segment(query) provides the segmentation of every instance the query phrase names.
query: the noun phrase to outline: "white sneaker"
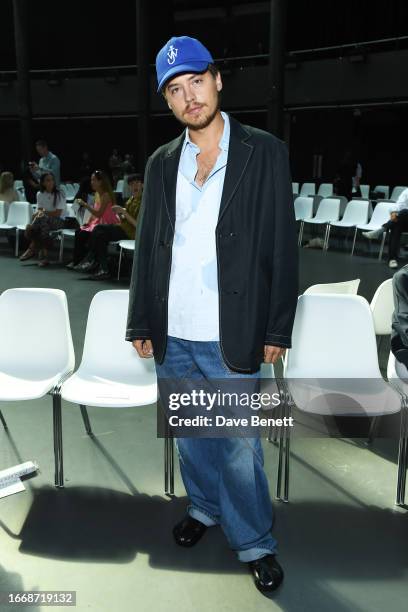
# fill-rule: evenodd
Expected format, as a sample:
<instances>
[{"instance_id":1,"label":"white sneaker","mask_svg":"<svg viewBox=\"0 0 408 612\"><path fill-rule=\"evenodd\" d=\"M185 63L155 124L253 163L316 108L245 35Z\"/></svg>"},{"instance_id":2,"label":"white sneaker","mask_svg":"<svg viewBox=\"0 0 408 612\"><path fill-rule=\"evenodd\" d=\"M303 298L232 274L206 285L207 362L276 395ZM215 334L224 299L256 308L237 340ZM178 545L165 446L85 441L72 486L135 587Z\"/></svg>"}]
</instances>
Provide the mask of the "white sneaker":
<instances>
[{"instance_id":1,"label":"white sneaker","mask_svg":"<svg viewBox=\"0 0 408 612\"><path fill-rule=\"evenodd\" d=\"M362 234L363 236L369 239L377 239L381 237L384 231L384 229L383 228L379 228L381 229L364 232Z\"/></svg>"},{"instance_id":2,"label":"white sneaker","mask_svg":"<svg viewBox=\"0 0 408 612\"><path fill-rule=\"evenodd\" d=\"M398 267L398 263L397 260L393 259L389 261L388 266L391 268L396 268Z\"/></svg>"}]
</instances>

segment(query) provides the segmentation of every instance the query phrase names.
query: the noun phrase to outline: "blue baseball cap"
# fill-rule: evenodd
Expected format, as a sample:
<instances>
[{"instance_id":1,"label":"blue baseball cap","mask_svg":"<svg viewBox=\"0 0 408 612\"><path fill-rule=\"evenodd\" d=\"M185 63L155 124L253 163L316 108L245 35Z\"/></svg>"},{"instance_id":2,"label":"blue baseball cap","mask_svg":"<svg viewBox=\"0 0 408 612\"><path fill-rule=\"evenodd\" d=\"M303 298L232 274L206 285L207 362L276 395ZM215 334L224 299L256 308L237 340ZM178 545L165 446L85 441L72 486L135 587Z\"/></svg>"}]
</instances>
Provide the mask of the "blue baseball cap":
<instances>
[{"instance_id":1,"label":"blue baseball cap","mask_svg":"<svg viewBox=\"0 0 408 612\"><path fill-rule=\"evenodd\" d=\"M173 37L161 48L156 57L156 68L158 87L156 92L159 92L165 82L170 78L178 74L185 72L202 72L206 70L209 64L215 62L207 48L197 39L186 36Z\"/></svg>"}]
</instances>

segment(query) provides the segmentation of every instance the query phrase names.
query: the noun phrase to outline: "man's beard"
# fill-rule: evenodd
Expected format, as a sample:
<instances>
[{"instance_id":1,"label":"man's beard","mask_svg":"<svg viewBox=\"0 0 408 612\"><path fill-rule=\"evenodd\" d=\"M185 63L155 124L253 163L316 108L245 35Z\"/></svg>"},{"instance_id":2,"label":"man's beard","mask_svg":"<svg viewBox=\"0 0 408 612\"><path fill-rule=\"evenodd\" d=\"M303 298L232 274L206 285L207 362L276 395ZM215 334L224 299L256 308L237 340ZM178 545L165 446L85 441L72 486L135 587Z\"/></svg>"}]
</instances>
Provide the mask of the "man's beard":
<instances>
[{"instance_id":1,"label":"man's beard","mask_svg":"<svg viewBox=\"0 0 408 612\"><path fill-rule=\"evenodd\" d=\"M220 100L218 96L217 104L212 113L202 119L201 123L191 123L187 121L183 118L179 119L182 124L186 126L191 131L204 129L212 122L219 111L220 105Z\"/></svg>"}]
</instances>

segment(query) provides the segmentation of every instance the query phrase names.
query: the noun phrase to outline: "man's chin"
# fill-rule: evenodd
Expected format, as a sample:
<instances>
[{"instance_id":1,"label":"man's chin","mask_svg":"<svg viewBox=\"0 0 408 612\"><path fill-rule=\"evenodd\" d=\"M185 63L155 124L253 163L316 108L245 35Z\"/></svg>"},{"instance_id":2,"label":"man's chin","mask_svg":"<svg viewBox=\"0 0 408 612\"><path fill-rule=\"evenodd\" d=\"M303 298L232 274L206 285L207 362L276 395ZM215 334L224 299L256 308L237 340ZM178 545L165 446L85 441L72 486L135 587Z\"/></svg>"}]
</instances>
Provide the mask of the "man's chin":
<instances>
[{"instance_id":1,"label":"man's chin","mask_svg":"<svg viewBox=\"0 0 408 612\"><path fill-rule=\"evenodd\" d=\"M201 114L192 119L187 114L182 118L182 123L187 126L189 130L198 130L203 129L209 125L212 122L218 111L218 107L213 113L207 114Z\"/></svg>"}]
</instances>

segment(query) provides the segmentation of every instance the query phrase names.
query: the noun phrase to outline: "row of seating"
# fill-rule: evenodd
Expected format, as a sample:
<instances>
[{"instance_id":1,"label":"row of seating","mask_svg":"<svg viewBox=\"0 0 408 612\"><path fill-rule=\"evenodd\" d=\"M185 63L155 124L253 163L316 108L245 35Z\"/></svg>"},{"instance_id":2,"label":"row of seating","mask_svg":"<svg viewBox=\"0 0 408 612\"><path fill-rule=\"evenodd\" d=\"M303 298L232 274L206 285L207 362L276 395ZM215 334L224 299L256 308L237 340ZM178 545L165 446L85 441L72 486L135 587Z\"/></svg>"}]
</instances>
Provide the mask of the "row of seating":
<instances>
[{"instance_id":1,"label":"row of seating","mask_svg":"<svg viewBox=\"0 0 408 612\"><path fill-rule=\"evenodd\" d=\"M354 199L348 202L341 219L340 218L340 199L336 198L323 198L320 202L315 215L313 217L313 198L301 196L295 199L294 203L296 220L300 222L300 229L298 239L298 243L301 247L305 225L324 226L325 230L323 242L323 250L328 250L329 244L330 232L333 227L337 228L354 229L353 241L351 251L351 255L353 255L358 231L369 231L378 229L389 220L392 203L388 201L379 201L376 205L373 212L370 200L358 199ZM383 258L382 257L386 234L384 231L379 253L379 259Z\"/></svg>"},{"instance_id":2,"label":"row of seating","mask_svg":"<svg viewBox=\"0 0 408 612\"><path fill-rule=\"evenodd\" d=\"M79 187L79 183L71 183L67 182L65 183L61 183L60 187L64 194L66 198L67 202L73 202L74 199L78 191ZM20 196L20 201L27 201L23 180L17 179L14 182L14 188Z\"/></svg>"},{"instance_id":3,"label":"row of seating","mask_svg":"<svg viewBox=\"0 0 408 612\"><path fill-rule=\"evenodd\" d=\"M312 182L303 183L300 188L300 182L292 182L292 190L294 195L307 196L312 196L317 195L325 198L333 195L333 183L321 183L316 192L316 183ZM395 186L393 189L390 198L390 186L384 185L376 185L372 191L376 193L381 194L381 198L388 199L395 202L403 191L408 188L407 186ZM361 184L360 187L361 193L363 198L368 199L370 198L370 185L366 184Z\"/></svg>"},{"instance_id":4,"label":"row of seating","mask_svg":"<svg viewBox=\"0 0 408 612\"><path fill-rule=\"evenodd\" d=\"M157 400L157 383L153 360L142 360L124 338L129 298L128 290L102 291L94 296L89 309L82 359L78 369L74 372L75 359L66 296L62 290L24 288L6 290L0 297L0 320L8 322L0 327L0 401L8 402L35 399L51 393L53 400L55 474L55 486L64 487L61 398L79 406L87 433L93 435L86 407L122 408L154 404ZM368 302L360 296L349 294L336 294L332 291L324 294L310 291L299 297L293 333L293 348L287 351L284 364L283 397L289 398L280 406L282 414L289 417L292 404L304 412L325 415L378 417L402 411L405 420L408 394L408 371L389 354L388 383L383 379L379 368L374 320ZM281 494L283 465L289 466L289 428L281 428L279 436L279 457L277 487L278 498L287 500L289 487L288 470L284 470L284 495ZM407 431L401 426L398 471L397 504L404 504L407 459ZM165 437L165 491L170 494L174 492L173 445L171 437ZM264 364L261 377L274 379L274 366ZM37 325L39 313L47 322L47 334ZM21 320L24 320L24 342L15 342L21 331ZM0 411L0 419L6 427L6 422ZM102 323L109 318L109 329Z\"/></svg>"},{"instance_id":5,"label":"row of seating","mask_svg":"<svg viewBox=\"0 0 408 612\"><path fill-rule=\"evenodd\" d=\"M14 232L16 240L15 247L15 256L19 255L19 242L20 232L24 231L27 225L31 222L33 214L37 207L26 202L13 202L9 207L7 215L6 214L5 203L0 201L0 229L9 232ZM111 244L117 244L119 248L119 254L117 280L120 280L121 267L123 256L123 251L134 251L135 245L134 240L120 240ZM63 263L63 255L66 236L71 238L75 236L75 230L65 229L61 229L52 233L60 240L59 255L59 262ZM67 217L76 217L71 203L67 203Z\"/></svg>"}]
</instances>

